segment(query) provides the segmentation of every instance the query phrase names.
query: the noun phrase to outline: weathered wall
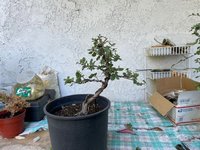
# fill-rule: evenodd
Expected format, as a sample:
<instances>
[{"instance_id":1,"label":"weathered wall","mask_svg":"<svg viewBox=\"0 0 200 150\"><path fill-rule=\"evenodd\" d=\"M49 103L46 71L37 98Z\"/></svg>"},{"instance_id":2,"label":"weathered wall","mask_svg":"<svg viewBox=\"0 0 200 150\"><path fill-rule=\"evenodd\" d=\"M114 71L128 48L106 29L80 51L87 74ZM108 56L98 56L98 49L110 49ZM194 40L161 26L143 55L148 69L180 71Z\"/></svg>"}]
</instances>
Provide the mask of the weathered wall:
<instances>
[{"instance_id":1,"label":"weathered wall","mask_svg":"<svg viewBox=\"0 0 200 150\"><path fill-rule=\"evenodd\" d=\"M154 42L153 37L160 39L167 37L178 43L183 43L188 42L191 37L189 31L191 26L196 20L192 17L188 17L191 13L200 12L200 0L0 0L0 83L6 83L15 81L16 74L30 68L37 73L43 66L47 65L53 68L59 72L59 79L62 95L81 93L93 93L98 85L76 85L72 87L65 86L63 82L63 78L68 75L73 75L78 68L76 64L80 57L87 56L87 50L91 44L91 38L100 34L108 37L111 41L115 42L121 56L123 60L121 65L133 69L142 69L146 67L145 60L144 48L150 46ZM145 86L139 87L133 86L131 82L120 80L110 84L107 91L102 94L113 100L144 100ZM141 79L145 79L145 74L141 73Z\"/></svg>"}]
</instances>

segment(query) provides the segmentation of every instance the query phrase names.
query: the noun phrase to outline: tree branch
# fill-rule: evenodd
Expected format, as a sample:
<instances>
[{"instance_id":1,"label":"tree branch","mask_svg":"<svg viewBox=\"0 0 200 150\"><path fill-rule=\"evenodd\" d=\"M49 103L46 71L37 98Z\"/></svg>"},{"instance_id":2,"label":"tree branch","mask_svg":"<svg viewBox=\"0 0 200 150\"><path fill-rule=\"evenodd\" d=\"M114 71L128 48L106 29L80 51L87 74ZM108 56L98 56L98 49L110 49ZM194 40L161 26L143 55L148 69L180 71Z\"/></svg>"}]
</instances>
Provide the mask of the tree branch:
<instances>
[{"instance_id":1,"label":"tree branch","mask_svg":"<svg viewBox=\"0 0 200 150\"><path fill-rule=\"evenodd\" d=\"M174 64L170 67L172 68L176 65L182 62L183 62L188 59L196 55L193 55L195 54L188 56L189 57L184 57L184 59L180 59L177 63Z\"/></svg>"},{"instance_id":2,"label":"tree branch","mask_svg":"<svg viewBox=\"0 0 200 150\"><path fill-rule=\"evenodd\" d=\"M96 79L83 79L83 83L92 82L97 82L104 83L104 81Z\"/></svg>"}]
</instances>

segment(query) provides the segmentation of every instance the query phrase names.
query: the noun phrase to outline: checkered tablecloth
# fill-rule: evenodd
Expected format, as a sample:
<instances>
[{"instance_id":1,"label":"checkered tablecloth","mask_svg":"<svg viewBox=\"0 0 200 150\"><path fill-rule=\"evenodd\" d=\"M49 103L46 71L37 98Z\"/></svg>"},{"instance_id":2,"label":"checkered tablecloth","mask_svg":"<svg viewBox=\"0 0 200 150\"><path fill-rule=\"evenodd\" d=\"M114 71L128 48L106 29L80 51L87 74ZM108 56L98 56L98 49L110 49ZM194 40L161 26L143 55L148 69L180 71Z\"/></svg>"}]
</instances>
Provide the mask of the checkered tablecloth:
<instances>
[{"instance_id":1,"label":"checkered tablecloth","mask_svg":"<svg viewBox=\"0 0 200 150\"><path fill-rule=\"evenodd\" d=\"M200 124L192 125L179 126L175 126L167 119L163 117L152 108L149 104L140 102L112 102L111 107L109 111L108 140L108 150L134 150L138 147L144 150L173 150L177 144L181 144L181 141L188 146L192 150L200 150ZM125 128L124 124L131 124L133 128L133 134L122 133L117 132Z\"/></svg>"}]
</instances>

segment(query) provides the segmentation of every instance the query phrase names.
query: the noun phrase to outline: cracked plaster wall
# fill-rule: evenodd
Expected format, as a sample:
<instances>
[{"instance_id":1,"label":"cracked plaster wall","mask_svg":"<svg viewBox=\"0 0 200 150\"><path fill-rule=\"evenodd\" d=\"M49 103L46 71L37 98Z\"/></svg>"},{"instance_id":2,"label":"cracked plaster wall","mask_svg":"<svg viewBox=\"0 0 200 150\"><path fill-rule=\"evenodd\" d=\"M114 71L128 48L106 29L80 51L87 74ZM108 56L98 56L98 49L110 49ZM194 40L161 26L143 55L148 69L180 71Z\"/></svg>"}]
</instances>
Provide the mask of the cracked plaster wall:
<instances>
[{"instance_id":1,"label":"cracked plaster wall","mask_svg":"<svg viewBox=\"0 0 200 150\"><path fill-rule=\"evenodd\" d=\"M165 38L169 38L175 42L181 44L188 42L193 38L189 32L190 27L198 20L192 17L188 17L191 13L200 12L200 0L0 0L0 84L7 83L11 84L15 82L17 73L30 69L37 72L47 65L55 69L59 74L59 81L62 95L66 95L80 93L93 93L98 86L95 84L77 85L70 87L64 85L63 78L74 73L79 67L76 63L83 56L87 57L87 50L91 44L91 38L100 34L108 37L111 41L115 42L121 56L123 60L120 65L134 69L141 69L146 68L145 48L155 43L153 39L155 36L159 39ZM123 101L130 100L144 100L145 94L145 86L139 87L132 85L130 81L120 80L121 81L111 82L108 88L103 94L112 100L119 100ZM145 79L145 73L140 71L141 79ZM173 60L178 58L168 58Z\"/></svg>"}]
</instances>

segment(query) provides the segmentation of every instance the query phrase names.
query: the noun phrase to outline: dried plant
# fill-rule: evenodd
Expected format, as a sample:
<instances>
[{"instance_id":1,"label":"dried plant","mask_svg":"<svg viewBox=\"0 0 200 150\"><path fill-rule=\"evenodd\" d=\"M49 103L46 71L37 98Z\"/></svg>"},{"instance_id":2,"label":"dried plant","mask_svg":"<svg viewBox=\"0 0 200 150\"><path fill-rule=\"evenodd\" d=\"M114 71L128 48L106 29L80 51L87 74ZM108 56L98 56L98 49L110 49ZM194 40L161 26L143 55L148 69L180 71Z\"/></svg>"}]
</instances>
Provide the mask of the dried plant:
<instances>
[{"instance_id":1,"label":"dried plant","mask_svg":"<svg viewBox=\"0 0 200 150\"><path fill-rule=\"evenodd\" d=\"M28 107L29 107L30 104L24 100L19 97L11 95L7 95L4 93L0 93L0 101L4 103L5 104L5 108L2 109L3 112L5 110L11 113L10 117L11 117L18 113L22 110Z\"/></svg>"}]
</instances>

